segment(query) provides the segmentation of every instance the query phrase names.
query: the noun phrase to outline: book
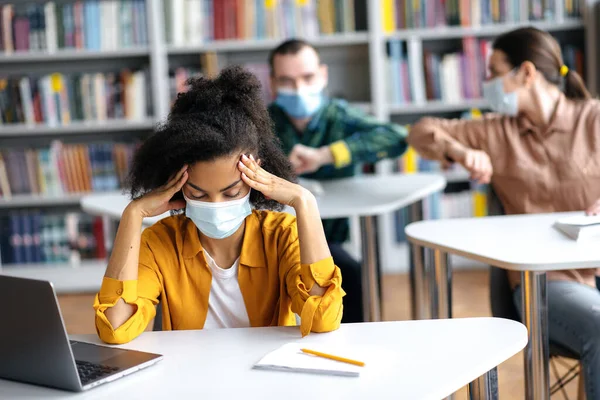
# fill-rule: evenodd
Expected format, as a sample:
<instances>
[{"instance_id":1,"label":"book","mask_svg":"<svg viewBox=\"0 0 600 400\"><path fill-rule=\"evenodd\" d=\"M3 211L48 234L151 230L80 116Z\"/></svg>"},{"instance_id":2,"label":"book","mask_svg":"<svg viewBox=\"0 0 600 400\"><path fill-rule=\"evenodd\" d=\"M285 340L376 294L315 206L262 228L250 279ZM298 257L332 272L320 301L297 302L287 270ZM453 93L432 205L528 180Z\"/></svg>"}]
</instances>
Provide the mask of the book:
<instances>
[{"instance_id":1,"label":"book","mask_svg":"<svg viewBox=\"0 0 600 400\"><path fill-rule=\"evenodd\" d=\"M341 362L319 357L304 353L300 350L303 346L298 343L288 343L269 353L254 365L255 369L271 370L306 373L351 377L359 377L361 370L365 368ZM331 353L331 350L326 351Z\"/></svg>"},{"instance_id":2,"label":"book","mask_svg":"<svg viewBox=\"0 0 600 400\"><path fill-rule=\"evenodd\" d=\"M95 217L80 213L49 213L36 210L13 213L9 216L0 216L0 255L3 265L37 263L50 264L60 262L69 262L75 264L82 260L103 259L108 255L105 243L104 223L101 217Z\"/></svg>"},{"instance_id":3,"label":"book","mask_svg":"<svg viewBox=\"0 0 600 400\"><path fill-rule=\"evenodd\" d=\"M16 51L41 51L54 52L59 49L112 50L125 47L148 45L145 0L86 0L65 2L48 1L43 4L36 4L36 2L15 2L15 4L0 5L0 52L9 53Z\"/></svg>"},{"instance_id":4,"label":"book","mask_svg":"<svg viewBox=\"0 0 600 400\"><path fill-rule=\"evenodd\" d=\"M578 1L568 0L434 0L382 0L381 15L384 32L390 32L395 30L421 28L431 28L445 26L453 26L474 27L487 24L498 23L512 23L521 22L523 7L529 12L527 16L531 21L542 20L553 20L557 17L554 12L556 10L555 1L562 1L564 5L562 9L562 18L576 18L581 17L581 8Z\"/></svg>"},{"instance_id":5,"label":"book","mask_svg":"<svg viewBox=\"0 0 600 400\"><path fill-rule=\"evenodd\" d=\"M111 119L119 119L140 120L146 118L150 111L147 102L148 71L143 69L135 71L123 70L119 72L71 74L55 73L34 77L29 76L0 78L0 120L4 124L18 123L30 125L43 124L51 127L68 125L73 121L96 121L101 122ZM119 73L122 79L119 81L116 77Z\"/></svg>"},{"instance_id":6,"label":"book","mask_svg":"<svg viewBox=\"0 0 600 400\"><path fill-rule=\"evenodd\" d=\"M164 2L166 36L169 43L177 46L192 45L215 40L223 40L282 39L292 37L300 37L310 39L320 35L339 33L354 32L362 28L360 10L355 10L355 0L181 0L169 0Z\"/></svg>"},{"instance_id":7,"label":"book","mask_svg":"<svg viewBox=\"0 0 600 400\"><path fill-rule=\"evenodd\" d=\"M63 144L58 141L54 141L50 148L28 149L13 148L0 150L0 198L9 198L14 194L29 194L55 196L59 196L66 193L88 193L94 191L105 191L116 190L124 186L134 153L137 148L138 143L113 143Z\"/></svg>"},{"instance_id":8,"label":"book","mask_svg":"<svg viewBox=\"0 0 600 400\"><path fill-rule=\"evenodd\" d=\"M556 229L572 239L577 241L584 240L596 239L596 240L600 239L600 216L575 216L560 219L555 222L554 227Z\"/></svg>"}]
</instances>

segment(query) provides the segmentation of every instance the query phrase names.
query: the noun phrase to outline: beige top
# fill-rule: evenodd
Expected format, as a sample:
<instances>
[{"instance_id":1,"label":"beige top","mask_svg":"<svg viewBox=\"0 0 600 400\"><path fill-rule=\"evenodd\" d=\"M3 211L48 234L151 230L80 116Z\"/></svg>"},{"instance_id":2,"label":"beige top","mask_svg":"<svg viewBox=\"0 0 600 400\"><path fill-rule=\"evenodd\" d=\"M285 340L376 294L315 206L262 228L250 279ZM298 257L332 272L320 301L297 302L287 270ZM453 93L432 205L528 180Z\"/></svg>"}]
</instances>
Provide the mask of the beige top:
<instances>
[{"instance_id":1,"label":"beige top","mask_svg":"<svg viewBox=\"0 0 600 400\"><path fill-rule=\"evenodd\" d=\"M600 102L596 100L574 101L561 95L549 124L545 129L539 128L522 116L516 117L494 114L488 114L479 120L450 120L431 118L424 118L412 127L407 141L424 157L436 160L443 160L450 146L461 145L484 151L490 156L493 168L492 185L507 214L541 213L584 210L600 198ZM573 280L595 286L595 269L548 272L548 279ZM508 277L514 287L519 281L519 273L511 272Z\"/></svg>"}]
</instances>

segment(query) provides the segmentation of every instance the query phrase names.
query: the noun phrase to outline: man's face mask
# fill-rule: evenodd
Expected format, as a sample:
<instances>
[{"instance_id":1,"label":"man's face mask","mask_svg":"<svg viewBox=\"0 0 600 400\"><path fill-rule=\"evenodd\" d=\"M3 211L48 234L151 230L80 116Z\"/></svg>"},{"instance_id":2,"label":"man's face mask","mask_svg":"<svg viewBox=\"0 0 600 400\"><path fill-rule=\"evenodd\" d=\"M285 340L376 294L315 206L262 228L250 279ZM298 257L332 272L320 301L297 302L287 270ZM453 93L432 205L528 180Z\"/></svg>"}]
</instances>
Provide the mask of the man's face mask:
<instances>
[{"instance_id":1,"label":"man's face mask","mask_svg":"<svg viewBox=\"0 0 600 400\"><path fill-rule=\"evenodd\" d=\"M323 89L322 85L315 87L303 87L297 90L285 88L278 89L275 103L285 111L291 118L302 119L311 117L320 109L324 102Z\"/></svg>"}]
</instances>

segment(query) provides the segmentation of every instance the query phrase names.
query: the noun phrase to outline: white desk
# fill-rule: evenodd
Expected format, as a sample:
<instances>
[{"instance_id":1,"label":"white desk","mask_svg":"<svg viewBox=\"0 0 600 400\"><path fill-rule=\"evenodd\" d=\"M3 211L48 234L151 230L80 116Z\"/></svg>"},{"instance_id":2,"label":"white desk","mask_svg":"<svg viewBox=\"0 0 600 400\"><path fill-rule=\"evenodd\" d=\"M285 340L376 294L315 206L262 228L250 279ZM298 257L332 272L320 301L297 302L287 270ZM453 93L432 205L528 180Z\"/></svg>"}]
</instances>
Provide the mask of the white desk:
<instances>
[{"instance_id":1,"label":"white desk","mask_svg":"<svg viewBox=\"0 0 600 400\"><path fill-rule=\"evenodd\" d=\"M556 219L584 213L554 213L545 214L502 216L417 222L406 227L407 237L414 245L434 249L434 266L430 284L432 315L436 317L447 317L450 312L446 298L449 290L450 272L447 268L447 253L455 254L505 269L522 272L523 300L523 318L529 330L529 343L525 356L526 399L549 399L549 382L548 359L549 351L547 326L546 271L576 268L600 267L600 251L597 242L577 242L570 239L552 227ZM416 266L420 276L425 275L423 261L418 259ZM424 288L420 288L417 301L425 300Z\"/></svg>"},{"instance_id":2,"label":"white desk","mask_svg":"<svg viewBox=\"0 0 600 400\"><path fill-rule=\"evenodd\" d=\"M362 239L363 271L363 304L365 308L364 316L367 321L379 321L381 318L377 253L378 245L374 217L395 211L414 203L416 219L421 219L422 211L420 201L430 195L444 189L446 182L442 175L432 174L393 174L389 175L366 175L331 181L320 181L325 193L317 198L320 214L323 219L334 218L360 217ZM119 220L129 200L126 195L118 193L111 194L94 194L83 197L81 201L82 209L90 214L106 216ZM145 220L144 224L149 225L170 214L166 213L161 216Z\"/></svg>"},{"instance_id":3,"label":"white desk","mask_svg":"<svg viewBox=\"0 0 600 400\"><path fill-rule=\"evenodd\" d=\"M311 334L302 340L297 327L286 327L192 331L148 332L123 347L163 354L164 360L153 366L124 378L80 394L76 394L18 383L0 380L0 392L3 398L61 399L65 398L94 399L124 398L129 399L186 399L190 398L223 399L322 399L403 399L438 400L446 397L473 381L469 388L476 389L478 382L484 381L493 386L496 372L495 367L521 350L527 342L527 332L523 325L513 321L491 318L477 318L353 324L343 325L338 331L325 334ZM254 370L251 366L268 352L284 344L301 340L308 348L312 343L351 348L367 363L359 378L324 376L285 372ZM73 336L76 340L99 342L95 335Z\"/></svg>"},{"instance_id":4,"label":"white desk","mask_svg":"<svg viewBox=\"0 0 600 400\"><path fill-rule=\"evenodd\" d=\"M120 220L123 212L131 200L128 194L119 192L110 192L106 193L96 193L83 196L80 201L80 205L84 211L92 215L105 216L116 220ZM149 218L144 218L143 223L146 226L150 226L162 219L170 216L170 212L166 212L158 216Z\"/></svg>"}]
</instances>

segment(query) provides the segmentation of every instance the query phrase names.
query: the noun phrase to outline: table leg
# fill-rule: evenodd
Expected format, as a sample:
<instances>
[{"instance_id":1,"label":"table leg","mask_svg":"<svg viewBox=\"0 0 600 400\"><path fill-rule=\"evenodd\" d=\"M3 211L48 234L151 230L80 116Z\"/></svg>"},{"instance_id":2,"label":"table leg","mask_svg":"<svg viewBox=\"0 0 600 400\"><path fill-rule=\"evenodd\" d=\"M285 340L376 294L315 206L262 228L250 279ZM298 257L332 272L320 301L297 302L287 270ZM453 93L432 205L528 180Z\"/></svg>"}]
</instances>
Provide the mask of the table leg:
<instances>
[{"instance_id":1,"label":"table leg","mask_svg":"<svg viewBox=\"0 0 600 400\"><path fill-rule=\"evenodd\" d=\"M430 271L430 281L431 317L435 319L442 318L451 318L451 272L449 266L449 259L448 254L440 250L433 250L433 267Z\"/></svg>"},{"instance_id":2,"label":"table leg","mask_svg":"<svg viewBox=\"0 0 600 400\"><path fill-rule=\"evenodd\" d=\"M492 369L468 385L468 389L467 400L498 400L498 394L497 367Z\"/></svg>"},{"instance_id":3,"label":"table leg","mask_svg":"<svg viewBox=\"0 0 600 400\"><path fill-rule=\"evenodd\" d=\"M424 299L425 300L423 291L426 280L424 276L425 272L425 261L424 250L422 247L414 245L409 242L409 270L411 305L411 319L426 319ZM419 201L409 206L409 223L420 221L423 219L423 202Z\"/></svg>"},{"instance_id":4,"label":"table leg","mask_svg":"<svg viewBox=\"0 0 600 400\"><path fill-rule=\"evenodd\" d=\"M377 244L375 228L375 217L370 216L360 217L363 265L362 272L363 305L365 321L372 322L377 322L381 320L381 308L379 288L379 277L377 261Z\"/></svg>"},{"instance_id":5,"label":"table leg","mask_svg":"<svg viewBox=\"0 0 600 400\"><path fill-rule=\"evenodd\" d=\"M522 295L522 314L523 322L528 330L528 343L524 351L525 371L525 398L529 400L540 400L550 398L549 383L549 345L547 311L547 285L545 272L529 271L523 271L521 275Z\"/></svg>"}]
</instances>

